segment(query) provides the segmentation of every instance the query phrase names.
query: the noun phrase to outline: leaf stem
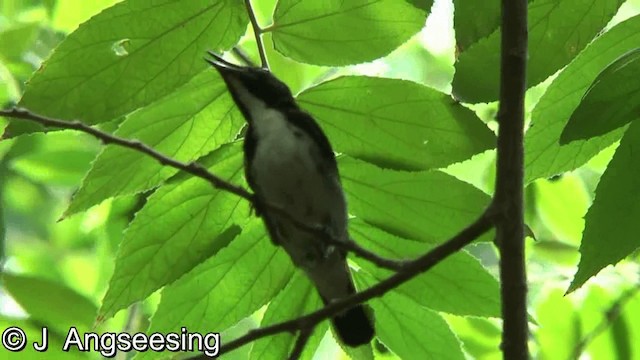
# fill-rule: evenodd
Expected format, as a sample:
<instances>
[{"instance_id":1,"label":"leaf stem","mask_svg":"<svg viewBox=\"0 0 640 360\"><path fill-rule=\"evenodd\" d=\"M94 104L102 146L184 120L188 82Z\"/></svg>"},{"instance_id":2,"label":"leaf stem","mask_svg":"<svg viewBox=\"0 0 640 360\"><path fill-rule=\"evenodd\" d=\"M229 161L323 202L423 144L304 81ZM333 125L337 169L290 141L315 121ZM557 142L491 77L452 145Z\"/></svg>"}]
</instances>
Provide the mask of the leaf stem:
<instances>
[{"instance_id":1,"label":"leaf stem","mask_svg":"<svg viewBox=\"0 0 640 360\"><path fill-rule=\"evenodd\" d=\"M250 0L245 0L245 4L253 30L261 62L261 67L265 69L269 69L269 67L263 42L261 37L264 31L265 30L261 29L258 23Z\"/></svg>"}]
</instances>

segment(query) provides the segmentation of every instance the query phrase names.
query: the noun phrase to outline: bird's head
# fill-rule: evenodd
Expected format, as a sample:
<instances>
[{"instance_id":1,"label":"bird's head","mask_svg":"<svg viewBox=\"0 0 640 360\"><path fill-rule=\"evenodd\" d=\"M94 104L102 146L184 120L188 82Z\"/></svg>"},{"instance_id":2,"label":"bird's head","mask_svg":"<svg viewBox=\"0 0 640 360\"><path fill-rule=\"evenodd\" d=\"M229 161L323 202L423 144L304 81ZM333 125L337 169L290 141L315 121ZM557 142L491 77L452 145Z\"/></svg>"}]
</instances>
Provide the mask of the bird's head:
<instances>
[{"instance_id":1,"label":"bird's head","mask_svg":"<svg viewBox=\"0 0 640 360\"><path fill-rule=\"evenodd\" d=\"M232 64L213 52L209 51L210 58L205 60L217 70L225 82L235 102L245 113L257 108L264 107L277 109L287 107L297 107L295 101L289 88L281 81L276 78L271 72L266 69L257 67L246 67Z\"/></svg>"}]
</instances>

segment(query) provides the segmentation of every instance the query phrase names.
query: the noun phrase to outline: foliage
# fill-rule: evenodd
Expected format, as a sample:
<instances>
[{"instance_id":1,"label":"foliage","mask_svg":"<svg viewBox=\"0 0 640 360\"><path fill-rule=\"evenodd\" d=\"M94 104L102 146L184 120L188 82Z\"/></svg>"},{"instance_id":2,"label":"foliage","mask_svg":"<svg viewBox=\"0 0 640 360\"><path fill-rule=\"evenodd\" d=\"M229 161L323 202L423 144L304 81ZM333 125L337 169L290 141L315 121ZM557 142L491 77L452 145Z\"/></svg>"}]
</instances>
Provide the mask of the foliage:
<instances>
[{"instance_id":1,"label":"foliage","mask_svg":"<svg viewBox=\"0 0 640 360\"><path fill-rule=\"evenodd\" d=\"M100 332L128 332L218 331L226 341L260 325L273 324L320 308L318 296L282 250L272 244L246 201L128 149L101 145L86 135L65 130L47 132L35 123L0 118L4 135L0 147L0 254L4 266L0 296L0 329L16 324L36 339L43 325L54 334L47 358L96 358L99 353L57 352L69 326ZM495 102L498 96L500 28L499 1L390 1L255 1L272 70L295 90L300 105L316 118L339 154L339 166L351 216L350 233L358 244L388 258L414 258L442 242L472 221L489 203L495 162ZM640 2L615 0L533 0L529 1L530 43L528 110L530 125L526 135L527 223L536 239L527 239L532 347L537 358L566 359L579 349L594 358L638 358L640 298L633 290L640 283L637 251L640 211L640 160L633 148L640 140L638 117ZM206 50L227 51L237 45L257 60L245 6L241 1L103 0L4 0L0 5L0 104L17 104L43 115L82 122L146 144L180 161L196 161L226 180L244 186L241 143L244 121L218 75L201 60ZM371 304L379 337L372 346L354 351L338 347L326 323L315 329L302 357L403 358L494 358L499 356L500 305L495 248L486 237ZM285 358L296 338L280 333L230 354L229 358ZM363 290L391 273L353 255L350 259L358 288ZM1 356L43 358L34 350L12 355L0 347ZM170 354L145 352L135 358L159 358ZM455 43L444 40L455 31Z\"/></svg>"}]
</instances>

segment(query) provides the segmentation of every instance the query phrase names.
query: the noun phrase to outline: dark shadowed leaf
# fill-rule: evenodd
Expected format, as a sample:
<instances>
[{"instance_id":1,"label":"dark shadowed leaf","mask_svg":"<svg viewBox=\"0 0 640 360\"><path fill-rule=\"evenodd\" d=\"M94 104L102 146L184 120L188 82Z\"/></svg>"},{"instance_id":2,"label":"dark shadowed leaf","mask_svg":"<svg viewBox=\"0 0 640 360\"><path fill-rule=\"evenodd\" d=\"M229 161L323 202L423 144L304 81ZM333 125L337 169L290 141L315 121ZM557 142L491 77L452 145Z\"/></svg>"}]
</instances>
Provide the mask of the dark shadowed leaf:
<instances>
[{"instance_id":1,"label":"dark shadowed leaf","mask_svg":"<svg viewBox=\"0 0 640 360\"><path fill-rule=\"evenodd\" d=\"M595 40L570 64L562 71L549 87L532 112L532 124L525 137L525 180L529 182L541 177L549 177L578 167L620 138L623 130L618 130L600 137L577 141L564 145L559 144L561 134L572 113L578 106L588 88L602 70L622 55L633 49L637 48L640 41L640 16L636 16L619 24Z\"/></svg>"},{"instance_id":2,"label":"dark shadowed leaf","mask_svg":"<svg viewBox=\"0 0 640 360\"><path fill-rule=\"evenodd\" d=\"M488 36L500 27L500 0L467 1L469 0L454 0L454 23L457 49L462 52L480 39Z\"/></svg>"},{"instance_id":3,"label":"dark shadowed leaf","mask_svg":"<svg viewBox=\"0 0 640 360\"><path fill-rule=\"evenodd\" d=\"M583 140L593 137L603 135L624 125L640 116L640 47L623 55L603 70L594 81L584 96L580 104L573 113L561 135L560 140L561 144L565 144L575 140Z\"/></svg>"},{"instance_id":4,"label":"dark shadowed leaf","mask_svg":"<svg viewBox=\"0 0 640 360\"><path fill-rule=\"evenodd\" d=\"M640 247L640 239L637 235L640 231L640 174L640 154L637 147L640 142L640 122L633 122L629 127L599 183L596 192L596 197L585 218L585 226L580 249L581 257L577 272L568 291L576 289L606 266L618 262Z\"/></svg>"},{"instance_id":5,"label":"dark shadowed leaf","mask_svg":"<svg viewBox=\"0 0 640 360\"><path fill-rule=\"evenodd\" d=\"M570 62L604 27L617 11L618 7L622 4L623 0L536 0L529 4L529 43L527 81L529 86L536 85ZM493 101L498 98L500 55L500 31L496 31L488 37L477 42L459 56L453 83L453 94L464 102L476 103Z\"/></svg>"}]
</instances>

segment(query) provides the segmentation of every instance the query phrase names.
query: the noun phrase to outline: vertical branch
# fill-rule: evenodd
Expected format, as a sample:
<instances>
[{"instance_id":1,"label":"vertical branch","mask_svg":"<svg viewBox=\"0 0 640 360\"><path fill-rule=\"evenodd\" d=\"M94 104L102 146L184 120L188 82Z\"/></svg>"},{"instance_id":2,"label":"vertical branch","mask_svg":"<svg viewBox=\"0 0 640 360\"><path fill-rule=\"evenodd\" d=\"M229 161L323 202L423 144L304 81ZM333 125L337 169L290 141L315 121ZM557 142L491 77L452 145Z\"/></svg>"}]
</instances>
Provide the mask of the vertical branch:
<instances>
[{"instance_id":1,"label":"vertical branch","mask_svg":"<svg viewBox=\"0 0 640 360\"><path fill-rule=\"evenodd\" d=\"M523 189L524 165L524 100L526 88L526 70L528 39L527 24L527 0L502 0L502 27L500 93L498 118L499 124L499 132L497 146L497 165L496 188L493 206L495 211L496 241L500 251L500 272L503 325L502 352L505 360L529 359L527 342L528 338L527 307L527 289L524 250Z\"/></svg>"},{"instance_id":2,"label":"vertical branch","mask_svg":"<svg viewBox=\"0 0 640 360\"><path fill-rule=\"evenodd\" d=\"M265 69L269 68L264 47L262 40L263 29L258 25L252 5L250 0L245 0L245 4L250 20L256 41L261 62L261 67Z\"/></svg>"}]
</instances>

